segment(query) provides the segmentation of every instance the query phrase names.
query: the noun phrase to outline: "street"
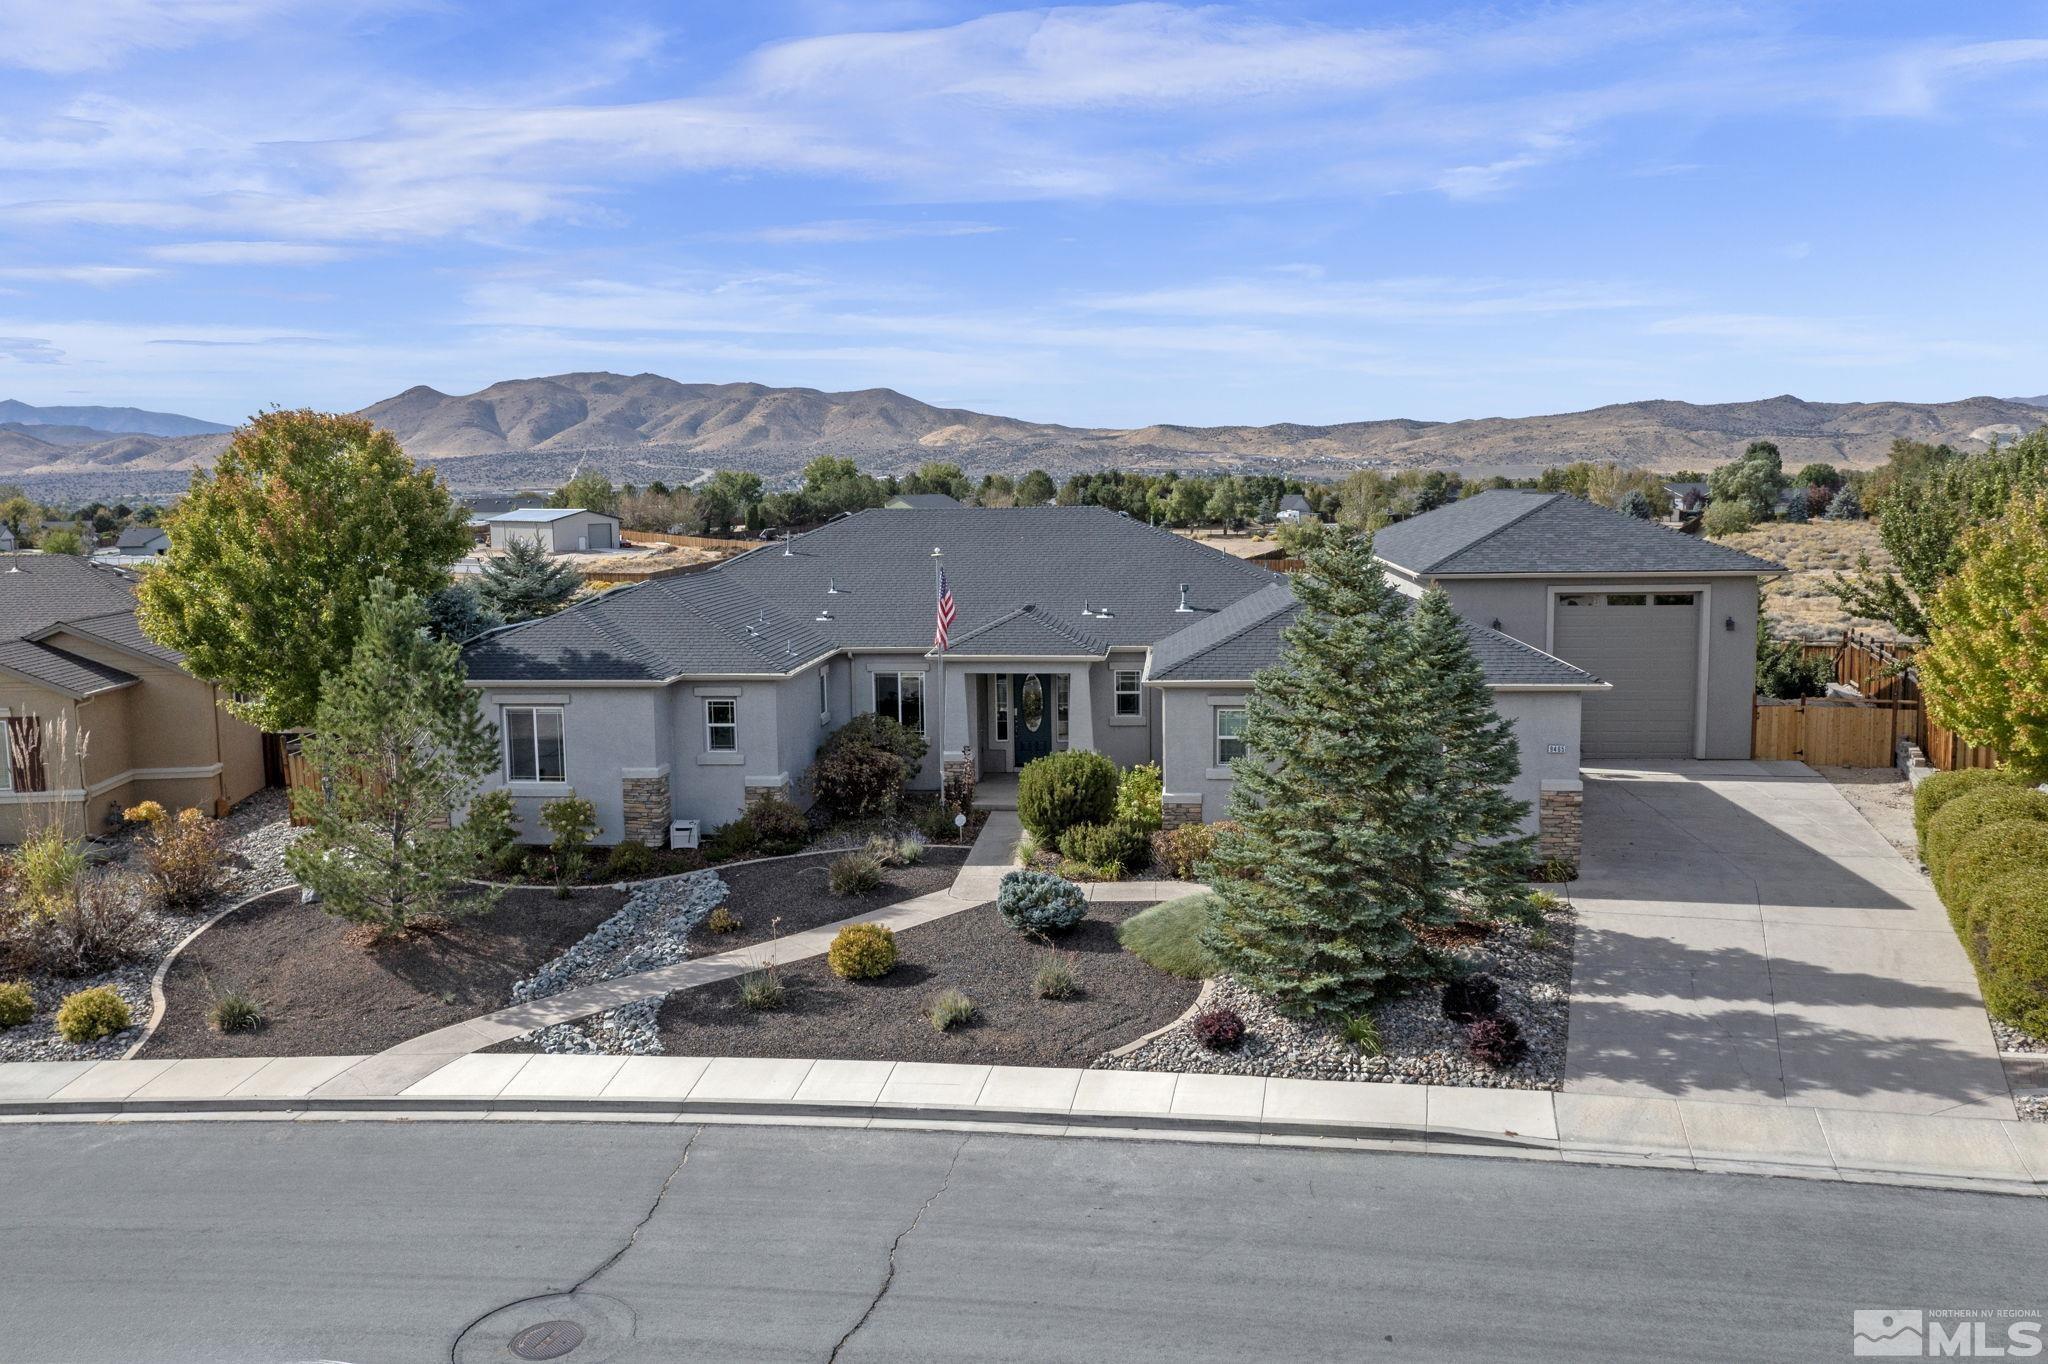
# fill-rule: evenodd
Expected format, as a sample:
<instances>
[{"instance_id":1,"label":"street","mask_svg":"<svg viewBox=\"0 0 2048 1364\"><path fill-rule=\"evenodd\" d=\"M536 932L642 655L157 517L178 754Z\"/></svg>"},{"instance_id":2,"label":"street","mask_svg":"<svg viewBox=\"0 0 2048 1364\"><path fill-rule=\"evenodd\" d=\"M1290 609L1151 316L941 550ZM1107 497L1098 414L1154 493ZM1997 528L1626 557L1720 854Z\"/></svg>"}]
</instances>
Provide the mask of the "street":
<instances>
[{"instance_id":1,"label":"street","mask_svg":"<svg viewBox=\"0 0 2048 1364\"><path fill-rule=\"evenodd\" d=\"M1395 1153L812 1127L364 1121L0 1126L0 1352L8 1361L395 1361L449 1360L464 1329L509 1303L576 1288L601 1325L564 1360L1434 1360L1819 1360L1849 1357L1852 1307L2041 1307L2048 1221L2036 1200L1860 1185ZM512 1319L501 1313L451 1357L507 1360Z\"/></svg>"}]
</instances>

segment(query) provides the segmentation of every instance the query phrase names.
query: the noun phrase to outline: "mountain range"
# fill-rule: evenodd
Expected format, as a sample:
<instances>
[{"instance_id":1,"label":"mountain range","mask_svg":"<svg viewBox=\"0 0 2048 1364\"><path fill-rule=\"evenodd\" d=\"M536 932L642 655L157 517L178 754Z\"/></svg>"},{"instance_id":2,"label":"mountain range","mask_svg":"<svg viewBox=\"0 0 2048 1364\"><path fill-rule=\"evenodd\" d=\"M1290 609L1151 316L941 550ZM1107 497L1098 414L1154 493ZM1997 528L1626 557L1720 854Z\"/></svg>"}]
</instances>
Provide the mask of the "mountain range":
<instances>
[{"instance_id":1,"label":"mountain range","mask_svg":"<svg viewBox=\"0 0 2048 1364\"><path fill-rule=\"evenodd\" d=\"M704 468L744 467L771 477L790 474L821 453L848 456L875 472L902 472L930 459L952 459L976 473L1046 469L1056 475L1105 468L1280 472L1332 478L1359 468L1448 467L1470 472L1519 474L1577 459L1617 460L1654 469L1700 468L1732 459L1752 439L1773 439L1790 467L1816 460L1866 467L1882 462L1896 437L1978 448L2048 424L2048 396L2021 400L1980 397L1942 403L1819 403L1787 395L1750 402L1699 405L1673 400L1640 401L1563 414L1439 422L1389 418L1327 425L1076 427L933 406L888 389L833 392L752 384L688 384L658 376L595 372L503 381L472 394L451 395L420 385L362 409L362 414L393 432L414 458L435 466L459 489L559 483L578 467L598 468L625 480L687 477ZM225 444L224 427L167 414L104 408L40 408L0 401L0 477L81 476L154 487L208 465Z\"/></svg>"}]
</instances>

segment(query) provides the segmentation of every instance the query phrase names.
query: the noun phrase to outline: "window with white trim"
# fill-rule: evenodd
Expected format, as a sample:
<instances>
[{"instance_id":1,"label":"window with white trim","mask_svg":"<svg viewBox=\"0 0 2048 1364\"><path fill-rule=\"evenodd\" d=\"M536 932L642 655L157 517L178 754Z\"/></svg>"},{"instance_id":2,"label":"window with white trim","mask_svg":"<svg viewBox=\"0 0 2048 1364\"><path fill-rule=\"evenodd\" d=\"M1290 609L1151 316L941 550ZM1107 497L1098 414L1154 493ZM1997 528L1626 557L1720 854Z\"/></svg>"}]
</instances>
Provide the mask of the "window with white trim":
<instances>
[{"instance_id":1,"label":"window with white trim","mask_svg":"<svg viewBox=\"0 0 2048 1364\"><path fill-rule=\"evenodd\" d=\"M509 706L502 709L507 781L513 782L566 782L563 710L559 707Z\"/></svg>"},{"instance_id":2,"label":"window with white trim","mask_svg":"<svg viewBox=\"0 0 2048 1364\"><path fill-rule=\"evenodd\" d=\"M829 723L830 717L829 682L829 666L821 666L818 673L819 711L820 721Z\"/></svg>"},{"instance_id":3,"label":"window with white trim","mask_svg":"<svg viewBox=\"0 0 2048 1364\"><path fill-rule=\"evenodd\" d=\"M1244 756L1247 750L1244 739L1246 709L1235 707L1220 707L1215 710L1215 767L1226 767L1233 760Z\"/></svg>"},{"instance_id":4,"label":"window with white trim","mask_svg":"<svg viewBox=\"0 0 2048 1364\"><path fill-rule=\"evenodd\" d=\"M924 732L923 673L876 673L874 677L874 712L898 721L906 727L920 733Z\"/></svg>"},{"instance_id":5,"label":"window with white trim","mask_svg":"<svg viewBox=\"0 0 2048 1364\"><path fill-rule=\"evenodd\" d=\"M1058 674L1055 678L1055 736L1057 743L1066 744L1069 738L1070 698L1070 688L1071 680L1068 674Z\"/></svg>"},{"instance_id":6,"label":"window with white trim","mask_svg":"<svg viewBox=\"0 0 2048 1364\"><path fill-rule=\"evenodd\" d=\"M1141 671L1137 670L1114 670L1113 677L1114 707L1113 714L1118 717L1137 717L1142 715Z\"/></svg>"},{"instance_id":7,"label":"window with white trim","mask_svg":"<svg viewBox=\"0 0 2048 1364\"><path fill-rule=\"evenodd\" d=\"M706 752L729 753L737 751L737 702L735 698L705 698L705 718Z\"/></svg>"},{"instance_id":8,"label":"window with white trim","mask_svg":"<svg viewBox=\"0 0 2048 1364\"><path fill-rule=\"evenodd\" d=\"M1010 675L998 674L993 677L993 743L1005 744L1011 741L1011 724Z\"/></svg>"}]
</instances>

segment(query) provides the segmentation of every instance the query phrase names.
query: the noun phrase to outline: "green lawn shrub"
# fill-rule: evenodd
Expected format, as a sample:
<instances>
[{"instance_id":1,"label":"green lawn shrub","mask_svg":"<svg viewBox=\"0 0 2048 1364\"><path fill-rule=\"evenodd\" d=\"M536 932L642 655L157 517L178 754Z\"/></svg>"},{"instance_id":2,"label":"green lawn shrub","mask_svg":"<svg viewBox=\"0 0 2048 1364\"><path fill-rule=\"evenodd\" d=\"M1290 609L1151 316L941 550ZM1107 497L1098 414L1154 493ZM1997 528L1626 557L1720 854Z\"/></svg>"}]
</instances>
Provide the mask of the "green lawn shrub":
<instances>
[{"instance_id":1,"label":"green lawn shrub","mask_svg":"<svg viewBox=\"0 0 2048 1364\"><path fill-rule=\"evenodd\" d=\"M1966 838L1989 825L2018 820L2048 822L2048 793L2025 787L1991 785L1972 791L1946 802L1928 821L1923 853L1937 890L1944 886L1948 861Z\"/></svg>"},{"instance_id":2,"label":"green lawn shrub","mask_svg":"<svg viewBox=\"0 0 2048 1364\"><path fill-rule=\"evenodd\" d=\"M1086 913L1086 898L1080 887L1062 878L1043 872L1020 870L1006 874L999 884L997 903L999 914L1012 927L1027 934L1043 935L1065 931L1080 923Z\"/></svg>"},{"instance_id":3,"label":"green lawn shrub","mask_svg":"<svg viewBox=\"0 0 2048 1364\"><path fill-rule=\"evenodd\" d=\"M1067 750L1033 760L1020 771L1018 794L1018 819L1044 845L1056 845L1062 833L1076 824L1107 824L1114 816L1120 781L1115 763L1103 754L1082 750Z\"/></svg>"},{"instance_id":4,"label":"green lawn shrub","mask_svg":"<svg viewBox=\"0 0 2048 1364\"><path fill-rule=\"evenodd\" d=\"M1913 792L1915 833L1924 854L1929 822L1944 805L1962 796L1987 787L2023 787L2027 783L2007 769L1960 769L1955 771L1937 772L1924 779Z\"/></svg>"},{"instance_id":5,"label":"green lawn shrub","mask_svg":"<svg viewBox=\"0 0 2048 1364\"><path fill-rule=\"evenodd\" d=\"M855 980L879 978L893 968L898 961L898 949L893 932L884 925L873 923L850 924L836 934L827 952L828 967L841 979Z\"/></svg>"},{"instance_id":6,"label":"green lawn shrub","mask_svg":"<svg viewBox=\"0 0 2048 1364\"><path fill-rule=\"evenodd\" d=\"M67 996L60 1004L55 1020L57 1032L66 1040L75 1043L83 1043L111 1036L131 1026L132 1016L128 1004L110 987L100 986L77 991Z\"/></svg>"}]
</instances>

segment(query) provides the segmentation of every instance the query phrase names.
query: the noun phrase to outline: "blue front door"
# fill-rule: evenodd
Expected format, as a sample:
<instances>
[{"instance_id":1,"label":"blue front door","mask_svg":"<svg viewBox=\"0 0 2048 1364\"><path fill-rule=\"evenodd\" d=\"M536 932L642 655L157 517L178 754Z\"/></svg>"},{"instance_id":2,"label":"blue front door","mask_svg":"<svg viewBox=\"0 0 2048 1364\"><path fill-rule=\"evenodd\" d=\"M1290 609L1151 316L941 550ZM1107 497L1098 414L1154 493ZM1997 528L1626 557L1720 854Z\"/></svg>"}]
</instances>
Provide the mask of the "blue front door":
<instances>
[{"instance_id":1,"label":"blue front door","mask_svg":"<svg viewBox=\"0 0 2048 1364\"><path fill-rule=\"evenodd\" d=\"M1049 754L1053 750L1054 714L1054 680L1051 675L1021 674L1012 676L1012 688L1015 699L1014 732L1015 763L1019 769L1032 760Z\"/></svg>"}]
</instances>

